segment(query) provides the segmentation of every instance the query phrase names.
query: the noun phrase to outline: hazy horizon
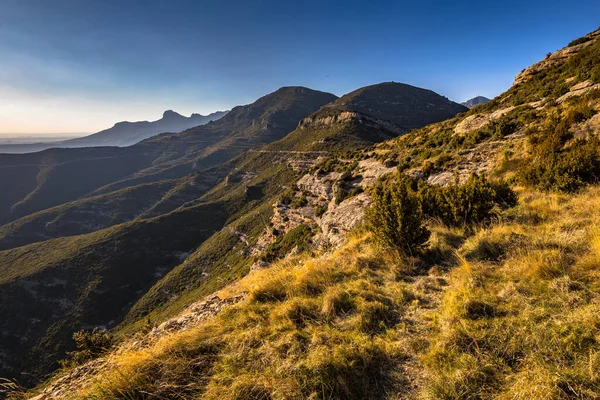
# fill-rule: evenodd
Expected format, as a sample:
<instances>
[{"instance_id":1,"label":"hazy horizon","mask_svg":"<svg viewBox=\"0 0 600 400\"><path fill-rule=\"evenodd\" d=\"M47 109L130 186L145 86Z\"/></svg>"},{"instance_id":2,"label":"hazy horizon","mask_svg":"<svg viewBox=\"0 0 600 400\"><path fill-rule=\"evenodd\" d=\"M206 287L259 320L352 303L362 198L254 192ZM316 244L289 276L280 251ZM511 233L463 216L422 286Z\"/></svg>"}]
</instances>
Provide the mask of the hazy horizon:
<instances>
[{"instance_id":1,"label":"hazy horizon","mask_svg":"<svg viewBox=\"0 0 600 400\"><path fill-rule=\"evenodd\" d=\"M376 7L359 1L342 1L290 3L264 0L250 4L237 0L220 3L180 0L169 2L151 0L143 3L109 0L103 2L60 0L49 2L41 0L0 0L0 54L3 64L0 74L0 132L16 135L94 132L109 128L118 121L157 120L167 108L188 116L193 113L205 114L249 103L282 86L298 85L341 95L363 86L386 81L401 82L429 89L460 103L478 95L492 98L509 88L518 72L569 42L597 28L600 2L587 0L578 2L578 13L565 14L563 2L554 1L506 1L499 4L466 1L453 4L438 1L398 2L386 1Z\"/></svg>"}]
</instances>

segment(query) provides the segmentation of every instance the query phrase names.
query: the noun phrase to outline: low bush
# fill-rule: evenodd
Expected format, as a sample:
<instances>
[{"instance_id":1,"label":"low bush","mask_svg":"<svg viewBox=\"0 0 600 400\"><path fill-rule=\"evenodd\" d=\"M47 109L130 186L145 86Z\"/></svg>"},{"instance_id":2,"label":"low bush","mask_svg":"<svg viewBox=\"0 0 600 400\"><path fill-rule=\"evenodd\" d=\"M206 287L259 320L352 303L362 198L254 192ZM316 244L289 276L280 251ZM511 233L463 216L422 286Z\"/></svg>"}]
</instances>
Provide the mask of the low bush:
<instances>
[{"instance_id":1,"label":"low bush","mask_svg":"<svg viewBox=\"0 0 600 400\"><path fill-rule=\"evenodd\" d=\"M80 365L92 359L96 358L110 349L112 345L112 337L107 331L95 328L89 332L84 330L73 333L73 339L75 342L77 350L69 353L69 360L63 362L64 365Z\"/></svg>"},{"instance_id":2,"label":"low bush","mask_svg":"<svg viewBox=\"0 0 600 400\"><path fill-rule=\"evenodd\" d=\"M327 205L321 205L323 206L318 206L315 210L315 215L317 218L322 216L327 210L328 209Z\"/></svg>"},{"instance_id":3,"label":"low bush","mask_svg":"<svg viewBox=\"0 0 600 400\"><path fill-rule=\"evenodd\" d=\"M380 182L372 192L373 203L367 212L367 224L377 239L384 245L411 253L423 246L429 237L429 232L425 227L423 214L421 208L421 202L418 195L412 188L413 182L410 178L404 175L400 175L392 182Z\"/></svg>"},{"instance_id":4,"label":"low bush","mask_svg":"<svg viewBox=\"0 0 600 400\"><path fill-rule=\"evenodd\" d=\"M420 184L419 193L424 214L438 219L448 226L465 227L470 224L485 223L491 220L497 208L504 209L515 206L517 202L517 196L505 181L491 182L486 177L472 174L464 184L455 183L446 187L442 187L425 184Z\"/></svg>"},{"instance_id":5,"label":"low bush","mask_svg":"<svg viewBox=\"0 0 600 400\"><path fill-rule=\"evenodd\" d=\"M600 142L597 138L577 139L571 145L566 146L557 137L549 137L539 145L536 151L518 171L519 177L523 183L545 191L566 192L572 192L576 191L586 184L597 182L600 175Z\"/></svg>"},{"instance_id":6,"label":"low bush","mask_svg":"<svg viewBox=\"0 0 600 400\"><path fill-rule=\"evenodd\" d=\"M430 235L425 226L425 217L436 218L448 226L465 228L473 224L489 222L500 210L514 207L517 203L517 195L505 181L491 182L485 176L471 175L464 184L456 183L443 187L432 185L422 182L418 183L408 176L399 174L394 180L378 184L372 194L373 204L367 213L367 226L384 245L412 253L424 245Z\"/></svg>"},{"instance_id":7,"label":"low bush","mask_svg":"<svg viewBox=\"0 0 600 400\"><path fill-rule=\"evenodd\" d=\"M303 207L307 205L308 201L305 195L301 194L303 195L293 197L292 202L291 200L290 207L293 208L299 208Z\"/></svg>"},{"instance_id":8,"label":"low bush","mask_svg":"<svg viewBox=\"0 0 600 400\"><path fill-rule=\"evenodd\" d=\"M272 244L269 246L261 256L262 261L271 262L283 257L297 247L298 251L302 251L306 250L312 236L312 229L306 225L300 225L281 236Z\"/></svg>"}]
</instances>

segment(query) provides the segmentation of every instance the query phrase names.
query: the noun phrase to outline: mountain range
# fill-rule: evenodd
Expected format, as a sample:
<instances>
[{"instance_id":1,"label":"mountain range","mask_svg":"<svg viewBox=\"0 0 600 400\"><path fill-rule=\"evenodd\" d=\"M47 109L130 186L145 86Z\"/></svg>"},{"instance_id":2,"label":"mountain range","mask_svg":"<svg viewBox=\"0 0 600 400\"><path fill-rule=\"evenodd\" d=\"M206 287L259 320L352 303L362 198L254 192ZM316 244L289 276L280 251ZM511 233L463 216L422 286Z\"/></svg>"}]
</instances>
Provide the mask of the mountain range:
<instances>
[{"instance_id":1,"label":"mountain range","mask_svg":"<svg viewBox=\"0 0 600 400\"><path fill-rule=\"evenodd\" d=\"M224 116L228 112L224 111L218 111L205 116L198 114L192 114L189 118L170 110L164 112L162 118L151 122L147 121L131 122L125 121L116 123L113 127L87 136L71 139L46 143L8 144L0 145L0 153L23 153L36 152L52 148L68 148L114 146L124 147L132 145L138 142L160 133L171 132L177 132L217 120Z\"/></svg>"},{"instance_id":2,"label":"mountain range","mask_svg":"<svg viewBox=\"0 0 600 400\"><path fill-rule=\"evenodd\" d=\"M48 377L43 384L21 396L38 400L80 398L195 398L228 399L316 398L594 398L600 391L594 372L600 352L598 320L596 219L593 209L598 200L597 178L600 166L596 136L600 129L600 30L583 37L519 76L514 86L491 101L470 109L431 91L400 83L386 82L357 89L341 97L303 87L285 87L231 111L218 120L173 133L160 133L127 147L93 147L45 150L37 153L0 155L0 342L0 374L29 387L40 383L30 376ZM387 229L389 236L423 237L423 244L406 251L384 245L374 232L386 232L387 225L374 227L371 217L383 209L383 225L413 223L413 230Z\"/></svg>"},{"instance_id":3,"label":"mountain range","mask_svg":"<svg viewBox=\"0 0 600 400\"><path fill-rule=\"evenodd\" d=\"M300 87L284 87L248 105L236 107L219 120L178 133L158 135L126 148L49 149L38 153L0 156L0 180L7 189L0 205L0 216L5 223L0 229L0 262L2 298L19 299L0 305L2 343L3 365L10 366L0 376L14 370L48 372L70 346L68 336L85 326L115 326L126 320L128 326L134 326L158 304L170 299L183 288L181 277L188 274L187 267L173 269L190 257L213 261L211 268L223 272L224 261L239 257L235 249L238 239L229 233L245 224L261 229L260 220L268 217L274 197L284 191L297 174L293 161L314 163L320 157L310 151L318 147L321 152L356 149L408 132L410 128L446 118L467 109L430 91L396 83L384 83L353 93L350 100L339 104L335 95ZM201 290L224 284L217 273L211 274L210 283L194 277L183 285ZM391 113L390 99L396 103L401 113ZM250 266L238 260L237 274ZM410 127L398 126L395 122L408 122ZM362 113L371 110L374 116Z\"/></svg>"}]
</instances>

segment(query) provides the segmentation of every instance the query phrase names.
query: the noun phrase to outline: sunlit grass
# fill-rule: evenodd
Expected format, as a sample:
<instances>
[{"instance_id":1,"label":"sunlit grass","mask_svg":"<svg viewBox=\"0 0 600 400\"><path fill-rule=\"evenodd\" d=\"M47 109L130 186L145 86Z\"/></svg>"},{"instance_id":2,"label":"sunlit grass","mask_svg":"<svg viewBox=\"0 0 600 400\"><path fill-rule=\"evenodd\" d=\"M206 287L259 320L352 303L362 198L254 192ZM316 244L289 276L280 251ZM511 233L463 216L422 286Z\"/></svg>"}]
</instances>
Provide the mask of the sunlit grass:
<instances>
[{"instance_id":1,"label":"sunlit grass","mask_svg":"<svg viewBox=\"0 0 600 400\"><path fill-rule=\"evenodd\" d=\"M399 399L409 396L426 399L592 399L600 397L600 276L600 216L595 213L600 200L600 188L592 186L579 194L550 196L520 190L521 201L517 209L506 211L496 223L465 232L433 223L428 249L412 260L380 248L364 232L352 237L336 252L314 258L304 255L289 257L264 270L257 271L220 292L221 297L246 292L246 299L201 325L185 332L171 335L142 350L117 352L109 357L109 367L96 376L76 397L95 399L203 398L208 399Z\"/></svg>"}]
</instances>

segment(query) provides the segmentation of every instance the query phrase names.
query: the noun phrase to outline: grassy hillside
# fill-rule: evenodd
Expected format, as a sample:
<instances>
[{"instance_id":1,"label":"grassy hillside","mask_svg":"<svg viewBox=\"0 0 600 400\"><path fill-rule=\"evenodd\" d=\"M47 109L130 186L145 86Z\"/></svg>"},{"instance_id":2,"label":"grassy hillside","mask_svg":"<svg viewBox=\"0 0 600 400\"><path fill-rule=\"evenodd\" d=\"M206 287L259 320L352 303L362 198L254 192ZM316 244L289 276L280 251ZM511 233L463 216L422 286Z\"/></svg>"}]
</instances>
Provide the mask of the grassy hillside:
<instances>
[{"instance_id":1,"label":"grassy hillside","mask_svg":"<svg viewBox=\"0 0 600 400\"><path fill-rule=\"evenodd\" d=\"M470 398L597 398L600 388L595 372L600 346L597 302L598 222L593 211L600 201L599 187L591 187L576 195L553 195L521 190L519 206L502 214L497 223L467 231L429 224L432 234L426 250L413 259L380 249L368 234L359 233L338 251L320 257L296 256L252 274L218 294L223 299L242 293L246 299L201 324L107 356L105 366L81 383L75 398L144 398L144 392L165 398L257 399L322 398L348 399L387 398L465 399Z\"/></svg>"},{"instance_id":2,"label":"grassy hillside","mask_svg":"<svg viewBox=\"0 0 600 400\"><path fill-rule=\"evenodd\" d=\"M0 252L0 346L2 361L2 376L18 376L20 371L31 371L37 375L47 373L56 367L56 363L72 346L70 338L73 332L88 326L111 326L122 318L128 307L168 271L187 257L187 253L222 227L227 217L225 204L213 203L192 207L151 219L126 223L85 235L56 239Z\"/></svg>"}]
</instances>

